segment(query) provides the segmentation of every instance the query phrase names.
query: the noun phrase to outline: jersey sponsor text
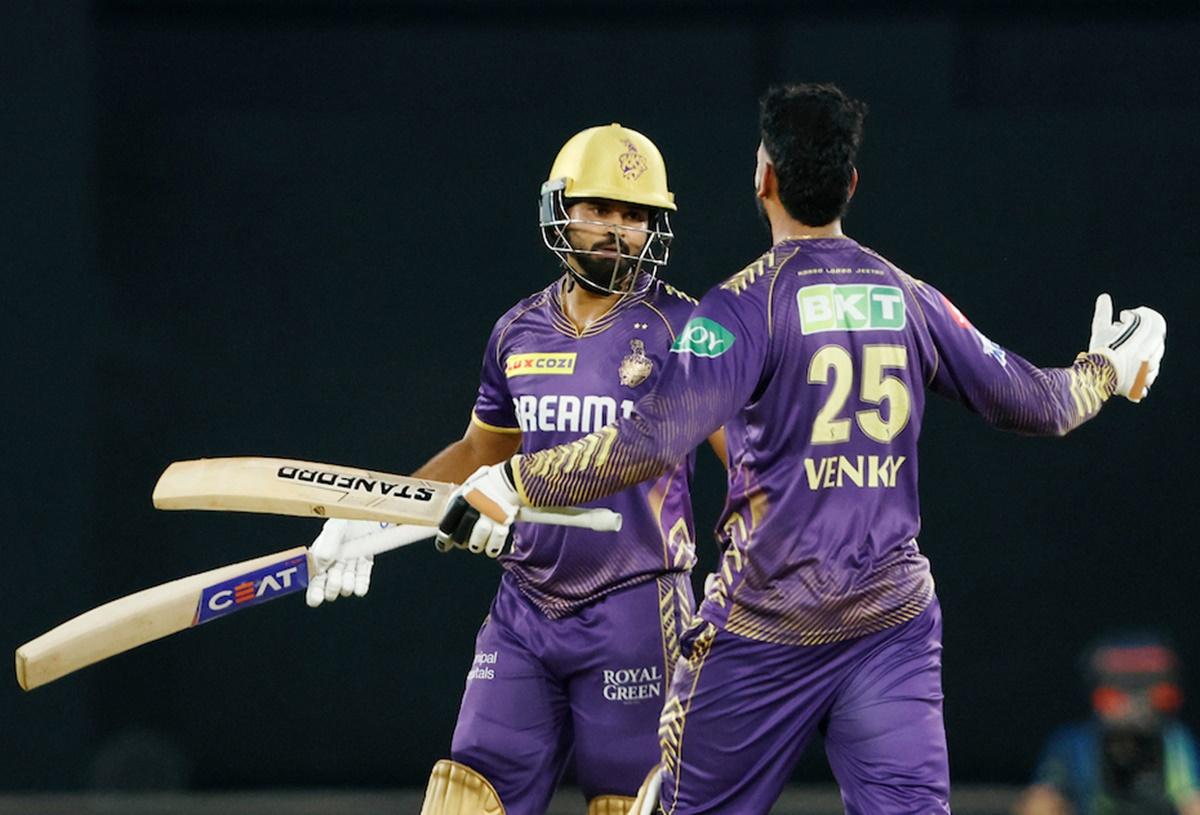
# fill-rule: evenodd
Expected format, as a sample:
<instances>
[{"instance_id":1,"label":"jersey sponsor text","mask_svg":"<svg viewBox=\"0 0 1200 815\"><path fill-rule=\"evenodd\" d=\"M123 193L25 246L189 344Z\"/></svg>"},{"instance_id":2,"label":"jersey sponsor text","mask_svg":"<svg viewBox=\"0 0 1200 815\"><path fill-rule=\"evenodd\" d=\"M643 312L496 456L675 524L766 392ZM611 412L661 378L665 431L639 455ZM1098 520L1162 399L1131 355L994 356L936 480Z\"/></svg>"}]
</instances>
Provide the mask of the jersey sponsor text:
<instances>
[{"instance_id":1,"label":"jersey sponsor text","mask_svg":"<svg viewBox=\"0 0 1200 815\"><path fill-rule=\"evenodd\" d=\"M550 394L538 397L530 394L513 397L514 410L522 432L544 431L552 432L590 433L611 423L617 419L618 403L613 397L590 395L582 397ZM619 403L621 415L627 417L631 416L634 404L633 400L625 399Z\"/></svg>"}]
</instances>

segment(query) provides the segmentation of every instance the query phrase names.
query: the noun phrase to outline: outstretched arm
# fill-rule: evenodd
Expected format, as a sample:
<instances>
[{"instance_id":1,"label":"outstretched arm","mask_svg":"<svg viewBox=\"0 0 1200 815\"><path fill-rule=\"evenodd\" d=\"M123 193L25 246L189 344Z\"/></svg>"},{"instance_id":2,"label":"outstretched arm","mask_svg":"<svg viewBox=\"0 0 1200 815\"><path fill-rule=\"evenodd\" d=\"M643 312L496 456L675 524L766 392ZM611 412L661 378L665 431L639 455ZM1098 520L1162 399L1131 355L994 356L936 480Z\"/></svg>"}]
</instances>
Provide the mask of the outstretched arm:
<instances>
[{"instance_id":1,"label":"outstretched arm","mask_svg":"<svg viewBox=\"0 0 1200 815\"><path fill-rule=\"evenodd\" d=\"M1036 435L1063 435L1093 417L1114 393L1138 401L1157 375L1164 345L1165 321L1160 314L1146 307L1122 311L1118 321L1112 321L1111 300L1106 294L1097 299L1088 350L1078 355L1071 366L1063 368L1040 368L997 344L977 329L944 295L928 284L909 279L907 285L918 305L920 318L925 321L933 348L929 385L934 391L958 401L996 427Z\"/></svg>"}]
</instances>

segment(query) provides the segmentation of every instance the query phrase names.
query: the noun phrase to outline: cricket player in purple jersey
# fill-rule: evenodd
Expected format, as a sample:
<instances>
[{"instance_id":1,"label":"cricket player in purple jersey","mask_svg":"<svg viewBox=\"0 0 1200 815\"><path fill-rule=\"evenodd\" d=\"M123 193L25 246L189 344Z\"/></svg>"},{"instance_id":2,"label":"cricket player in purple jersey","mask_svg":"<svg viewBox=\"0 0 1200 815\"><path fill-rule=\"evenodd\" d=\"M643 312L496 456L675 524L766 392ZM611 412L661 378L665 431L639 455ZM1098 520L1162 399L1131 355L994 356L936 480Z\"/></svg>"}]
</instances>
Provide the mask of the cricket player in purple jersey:
<instances>
[{"instance_id":1,"label":"cricket player in purple jersey","mask_svg":"<svg viewBox=\"0 0 1200 815\"><path fill-rule=\"evenodd\" d=\"M679 652L679 640L695 609L688 575L696 557L689 489L693 460L688 449L654 478L593 502L623 515L620 533L517 523L498 594L478 635L451 747L451 758L434 766L422 815L544 814L570 754L591 815L625 815L648 770L660 761L656 726ZM657 381L696 301L656 278L657 268L666 265L671 234L667 213L676 209L661 155L653 143L639 132L615 124L582 131L564 145L542 190L540 220L546 245L561 259L564 276L510 308L495 324L484 355L479 392L466 434L415 472L414 476L459 483L484 466L507 460L517 449L537 450L577 440L632 412L634 403ZM313 553L333 551L328 578L309 590L310 604L356 592L355 580L370 564L335 562L340 542L378 529L378 525L330 520ZM498 556L509 535L493 542L471 541L471 549ZM711 443L723 456L723 436L716 428Z\"/></svg>"},{"instance_id":2,"label":"cricket player in purple jersey","mask_svg":"<svg viewBox=\"0 0 1200 815\"><path fill-rule=\"evenodd\" d=\"M648 780L637 811L648 812L653 795L671 815L767 813L813 733L819 729L848 814L948 813L949 784L941 689L941 620L928 561L920 551L917 452L926 388L960 402L997 427L1029 434L1061 435L1093 417L1114 393L1138 401L1156 376L1164 345L1165 320L1148 307L1124 311L1114 323L1108 294L1097 299L1089 348L1065 368L1039 368L991 341L938 291L842 233L841 218L859 180L854 165L866 108L829 84L772 88L763 98L755 188L775 244L763 256L707 294L678 337L661 378L630 414L578 441L496 465L463 485L443 522L449 527L468 505L487 508L469 534L499 540L517 507L587 503L660 473L715 428L725 426L729 464L729 498L720 523L725 555L709 582L660 719L663 773Z\"/></svg>"}]
</instances>

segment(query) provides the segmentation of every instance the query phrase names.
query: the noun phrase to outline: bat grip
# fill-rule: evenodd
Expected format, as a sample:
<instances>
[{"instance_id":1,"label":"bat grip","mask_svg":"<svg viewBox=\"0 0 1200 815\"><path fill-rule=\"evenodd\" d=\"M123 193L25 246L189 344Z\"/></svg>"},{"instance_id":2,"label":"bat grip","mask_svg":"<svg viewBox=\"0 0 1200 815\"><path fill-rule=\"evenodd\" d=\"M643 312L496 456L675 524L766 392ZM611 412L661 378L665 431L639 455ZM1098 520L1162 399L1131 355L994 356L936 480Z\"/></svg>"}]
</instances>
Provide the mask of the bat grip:
<instances>
[{"instance_id":1,"label":"bat grip","mask_svg":"<svg viewBox=\"0 0 1200 815\"><path fill-rule=\"evenodd\" d=\"M526 522L585 528L600 531L620 531L623 517L618 513L604 508L583 509L571 507L536 509L523 507L518 510L517 519ZM373 556L431 538L437 533L436 527L420 525L401 524L390 526L375 533L346 541L338 555L342 558L351 558Z\"/></svg>"},{"instance_id":2,"label":"bat grip","mask_svg":"<svg viewBox=\"0 0 1200 815\"><path fill-rule=\"evenodd\" d=\"M1133 402L1140 402L1145 395L1145 384L1149 374L1149 361L1142 361L1129 392L1129 400Z\"/></svg>"},{"instance_id":3,"label":"bat grip","mask_svg":"<svg viewBox=\"0 0 1200 815\"><path fill-rule=\"evenodd\" d=\"M572 507L536 508L522 507L517 512L516 519L524 522L592 529L596 531L606 531L615 532L620 530L622 525L622 516L614 511L602 508L585 509Z\"/></svg>"}]
</instances>

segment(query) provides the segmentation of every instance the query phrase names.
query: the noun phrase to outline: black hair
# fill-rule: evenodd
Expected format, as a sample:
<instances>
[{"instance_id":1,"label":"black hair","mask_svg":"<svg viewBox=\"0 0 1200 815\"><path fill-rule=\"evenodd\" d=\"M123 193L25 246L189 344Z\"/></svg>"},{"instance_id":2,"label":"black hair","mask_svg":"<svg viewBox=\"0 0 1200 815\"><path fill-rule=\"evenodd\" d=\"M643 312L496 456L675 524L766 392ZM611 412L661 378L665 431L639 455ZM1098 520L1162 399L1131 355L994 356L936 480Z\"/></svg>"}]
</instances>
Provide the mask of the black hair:
<instances>
[{"instance_id":1,"label":"black hair","mask_svg":"<svg viewBox=\"0 0 1200 815\"><path fill-rule=\"evenodd\" d=\"M772 162L778 182L781 202L791 217L809 226L823 226L842 216L847 208L855 159L863 137L863 124L867 111L866 104L848 97L833 84L792 84L771 87L760 100L760 127L762 142Z\"/></svg>"}]
</instances>

